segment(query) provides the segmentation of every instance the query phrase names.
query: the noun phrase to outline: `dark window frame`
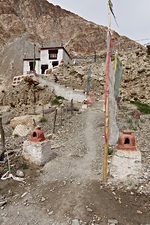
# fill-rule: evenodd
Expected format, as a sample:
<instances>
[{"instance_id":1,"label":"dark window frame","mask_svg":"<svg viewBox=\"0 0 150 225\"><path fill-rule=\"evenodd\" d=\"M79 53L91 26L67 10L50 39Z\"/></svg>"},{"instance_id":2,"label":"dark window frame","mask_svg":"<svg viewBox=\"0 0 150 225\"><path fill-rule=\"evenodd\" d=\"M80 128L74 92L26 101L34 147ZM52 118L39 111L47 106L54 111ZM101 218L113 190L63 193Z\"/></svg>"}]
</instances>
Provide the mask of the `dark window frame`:
<instances>
[{"instance_id":1,"label":"dark window frame","mask_svg":"<svg viewBox=\"0 0 150 225\"><path fill-rule=\"evenodd\" d=\"M48 50L49 55L49 59L57 59L58 53L58 49L54 50Z\"/></svg>"},{"instance_id":2,"label":"dark window frame","mask_svg":"<svg viewBox=\"0 0 150 225\"><path fill-rule=\"evenodd\" d=\"M59 61L52 61L52 66L55 67L59 65Z\"/></svg>"}]
</instances>

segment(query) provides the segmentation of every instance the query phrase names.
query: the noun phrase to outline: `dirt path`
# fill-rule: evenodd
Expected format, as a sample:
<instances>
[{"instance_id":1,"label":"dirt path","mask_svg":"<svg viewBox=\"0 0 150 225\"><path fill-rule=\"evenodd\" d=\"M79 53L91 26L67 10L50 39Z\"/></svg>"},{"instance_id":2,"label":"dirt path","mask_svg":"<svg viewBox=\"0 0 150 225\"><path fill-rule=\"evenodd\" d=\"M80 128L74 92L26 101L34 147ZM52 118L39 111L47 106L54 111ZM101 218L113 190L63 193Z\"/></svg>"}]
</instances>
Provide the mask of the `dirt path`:
<instances>
[{"instance_id":1,"label":"dirt path","mask_svg":"<svg viewBox=\"0 0 150 225\"><path fill-rule=\"evenodd\" d=\"M120 225L145 225L150 223L149 207L148 196L140 196L134 193L120 192L116 190L110 190L103 186L100 182L102 171L103 134L103 120L102 103L97 103L91 108L90 108L85 112L72 117L57 135L56 144L63 146L56 151L57 157L55 158L47 164L38 173L31 183L23 184L19 184L18 188L11 188L11 184L14 185L14 181L10 181L10 191L8 191L8 195L13 194L5 208L0 210L1 215L0 220L0 224L5 225L52 225L64 225L71 224L73 219L77 219L80 220L80 224L94 224L107 225L108 219L116 218Z\"/></svg>"},{"instance_id":2,"label":"dirt path","mask_svg":"<svg viewBox=\"0 0 150 225\"><path fill-rule=\"evenodd\" d=\"M100 124L104 125L103 124L103 115L101 111L100 113L99 107L102 108L99 104L95 104L94 108L89 108L88 111L78 116L73 118L69 131L71 132L64 131L64 136L60 135L61 143L62 141L64 146L59 153L61 156L47 164L44 169L45 173L45 180L52 181L56 179L60 181L65 178L69 178L71 177L80 181L97 179L98 180L100 179L100 175L101 171L100 164L102 161L102 145L100 146L102 142L103 134L103 128L100 129ZM65 139L67 135L67 140ZM41 179L43 180L43 176Z\"/></svg>"},{"instance_id":3,"label":"dirt path","mask_svg":"<svg viewBox=\"0 0 150 225\"><path fill-rule=\"evenodd\" d=\"M45 86L47 86L48 87L50 91L54 92L56 96L60 96L69 101L71 101L73 99L74 102L81 102L81 103L86 99L86 95L83 92L83 90L74 90L74 89L70 87L66 87L65 85L62 85L58 83L53 82L55 81L50 81L46 79L46 80L42 78L39 75L39 79L40 85Z\"/></svg>"}]
</instances>

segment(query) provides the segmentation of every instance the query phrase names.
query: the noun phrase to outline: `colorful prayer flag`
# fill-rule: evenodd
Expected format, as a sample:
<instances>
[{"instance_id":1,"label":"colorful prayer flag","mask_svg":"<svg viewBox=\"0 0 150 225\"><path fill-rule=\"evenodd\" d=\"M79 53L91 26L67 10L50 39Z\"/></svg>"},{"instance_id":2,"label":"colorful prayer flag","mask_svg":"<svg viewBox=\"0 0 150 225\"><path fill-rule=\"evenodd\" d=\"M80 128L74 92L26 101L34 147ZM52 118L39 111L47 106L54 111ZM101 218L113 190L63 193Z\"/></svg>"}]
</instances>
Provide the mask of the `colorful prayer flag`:
<instances>
[{"instance_id":1,"label":"colorful prayer flag","mask_svg":"<svg viewBox=\"0 0 150 225\"><path fill-rule=\"evenodd\" d=\"M120 86L122 75L122 65L121 61L120 61L118 56L116 54L115 58L114 65L115 82L115 87L114 85L115 93L115 98L117 99L120 95Z\"/></svg>"}]
</instances>

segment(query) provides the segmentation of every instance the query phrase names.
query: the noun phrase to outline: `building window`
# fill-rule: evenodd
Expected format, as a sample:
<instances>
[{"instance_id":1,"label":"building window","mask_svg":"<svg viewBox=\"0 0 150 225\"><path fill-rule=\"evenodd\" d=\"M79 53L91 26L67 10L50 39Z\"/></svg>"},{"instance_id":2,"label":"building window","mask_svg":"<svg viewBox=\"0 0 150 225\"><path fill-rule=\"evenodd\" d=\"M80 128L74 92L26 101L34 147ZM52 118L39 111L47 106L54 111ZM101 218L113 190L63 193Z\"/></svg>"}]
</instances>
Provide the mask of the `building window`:
<instances>
[{"instance_id":1,"label":"building window","mask_svg":"<svg viewBox=\"0 0 150 225\"><path fill-rule=\"evenodd\" d=\"M53 67L54 67L58 66L59 62L57 61L53 61L52 63Z\"/></svg>"},{"instance_id":2,"label":"building window","mask_svg":"<svg viewBox=\"0 0 150 225\"><path fill-rule=\"evenodd\" d=\"M34 69L34 65L33 61L31 62L29 62L30 71L33 71Z\"/></svg>"},{"instance_id":3,"label":"building window","mask_svg":"<svg viewBox=\"0 0 150 225\"><path fill-rule=\"evenodd\" d=\"M51 50L47 51L49 52L49 59L57 59L58 51L59 50Z\"/></svg>"},{"instance_id":4,"label":"building window","mask_svg":"<svg viewBox=\"0 0 150 225\"><path fill-rule=\"evenodd\" d=\"M46 72L44 71L48 69L48 65L46 63L45 65L41 65L41 74L44 74Z\"/></svg>"}]
</instances>

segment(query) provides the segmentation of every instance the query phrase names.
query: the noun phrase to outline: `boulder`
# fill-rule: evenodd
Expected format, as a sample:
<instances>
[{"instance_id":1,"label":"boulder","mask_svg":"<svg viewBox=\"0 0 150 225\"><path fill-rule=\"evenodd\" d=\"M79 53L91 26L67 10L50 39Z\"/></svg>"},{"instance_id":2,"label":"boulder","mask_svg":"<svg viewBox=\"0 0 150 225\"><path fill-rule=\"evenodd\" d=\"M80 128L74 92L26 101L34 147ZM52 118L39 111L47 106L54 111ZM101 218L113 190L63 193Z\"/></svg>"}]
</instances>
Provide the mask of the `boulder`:
<instances>
[{"instance_id":1,"label":"boulder","mask_svg":"<svg viewBox=\"0 0 150 225\"><path fill-rule=\"evenodd\" d=\"M10 122L10 124L13 129L16 129L14 128L18 125L24 125L28 127L29 128L33 129L34 125L34 120L36 124L37 123L40 122L41 118L41 115L24 115L26 116L14 117Z\"/></svg>"},{"instance_id":2,"label":"boulder","mask_svg":"<svg viewBox=\"0 0 150 225\"><path fill-rule=\"evenodd\" d=\"M14 130L12 135L15 136L25 137L26 136L31 132L31 128L30 128L25 125L22 125L20 124L16 126Z\"/></svg>"}]
</instances>

